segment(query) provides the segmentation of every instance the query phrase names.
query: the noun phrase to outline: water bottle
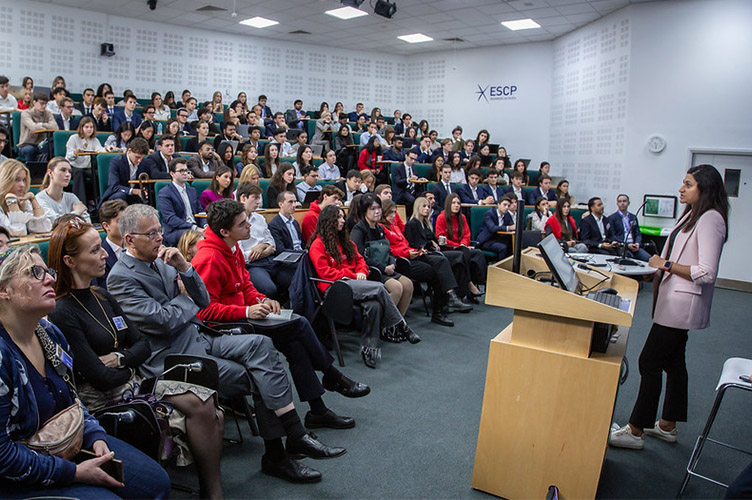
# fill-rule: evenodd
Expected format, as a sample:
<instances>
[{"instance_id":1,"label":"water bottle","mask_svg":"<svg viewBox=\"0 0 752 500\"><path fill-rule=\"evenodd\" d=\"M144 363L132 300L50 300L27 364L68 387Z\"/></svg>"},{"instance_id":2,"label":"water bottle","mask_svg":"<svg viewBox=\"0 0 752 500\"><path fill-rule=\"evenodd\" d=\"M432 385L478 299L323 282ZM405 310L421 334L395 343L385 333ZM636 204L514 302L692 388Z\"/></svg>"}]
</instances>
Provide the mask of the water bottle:
<instances>
[{"instance_id":1,"label":"water bottle","mask_svg":"<svg viewBox=\"0 0 752 500\"><path fill-rule=\"evenodd\" d=\"M162 135L163 131L163 127L161 122L157 124L157 135Z\"/></svg>"}]
</instances>

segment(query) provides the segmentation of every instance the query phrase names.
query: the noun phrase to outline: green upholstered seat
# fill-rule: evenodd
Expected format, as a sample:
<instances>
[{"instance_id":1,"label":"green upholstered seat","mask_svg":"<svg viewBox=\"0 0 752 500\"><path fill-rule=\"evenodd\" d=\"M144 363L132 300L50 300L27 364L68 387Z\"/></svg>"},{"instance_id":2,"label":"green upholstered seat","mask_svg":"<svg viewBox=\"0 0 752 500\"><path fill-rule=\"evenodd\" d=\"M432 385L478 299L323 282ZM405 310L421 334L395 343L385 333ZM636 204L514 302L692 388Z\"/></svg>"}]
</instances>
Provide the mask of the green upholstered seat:
<instances>
[{"instance_id":1,"label":"green upholstered seat","mask_svg":"<svg viewBox=\"0 0 752 500\"><path fill-rule=\"evenodd\" d=\"M100 198L104 194L107 188L109 180L109 168L111 160L117 156L112 154L101 154L97 156L97 169L100 194Z\"/></svg>"},{"instance_id":2,"label":"green upholstered seat","mask_svg":"<svg viewBox=\"0 0 752 500\"><path fill-rule=\"evenodd\" d=\"M471 239L475 241L482 225L482 221L483 217L487 210L491 209L496 207L493 205L489 205L485 206L475 206L470 208L470 218L469 222L471 233Z\"/></svg>"},{"instance_id":3,"label":"green upholstered seat","mask_svg":"<svg viewBox=\"0 0 752 500\"><path fill-rule=\"evenodd\" d=\"M415 163L413 167L413 169L415 173L418 177L423 177L423 178L427 177L428 173L429 172L431 168L431 164L423 163Z\"/></svg>"},{"instance_id":4,"label":"green upholstered seat","mask_svg":"<svg viewBox=\"0 0 752 500\"><path fill-rule=\"evenodd\" d=\"M76 134L76 131L57 131L53 133L53 146L54 156L60 156L65 157L66 153L66 145L69 137Z\"/></svg>"}]
</instances>

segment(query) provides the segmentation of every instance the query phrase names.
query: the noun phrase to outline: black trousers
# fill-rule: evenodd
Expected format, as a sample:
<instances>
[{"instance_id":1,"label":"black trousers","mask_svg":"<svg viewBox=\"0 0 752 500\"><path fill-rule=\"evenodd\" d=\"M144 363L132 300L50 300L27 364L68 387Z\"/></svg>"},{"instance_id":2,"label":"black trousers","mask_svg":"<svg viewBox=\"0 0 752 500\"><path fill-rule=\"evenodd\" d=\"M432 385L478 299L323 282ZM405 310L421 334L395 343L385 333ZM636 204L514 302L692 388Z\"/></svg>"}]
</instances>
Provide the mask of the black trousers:
<instances>
[{"instance_id":1,"label":"black trousers","mask_svg":"<svg viewBox=\"0 0 752 500\"><path fill-rule=\"evenodd\" d=\"M470 279L469 270L465 265L464 256L462 252L453 250L449 250L441 252L448 260L457 285L456 291L458 296L462 298L469 296L469 285Z\"/></svg>"},{"instance_id":2,"label":"black trousers","mask_svg":"<svg viewBox=\"0 0 752 500\"><path fill-rule=\"evenodd\" d=\"M458 287L449 261L445 256L440 253L430 253L411 260L411 268L412 278L422 282L429 282L443 294Z\"/></svg>"},{"instance_id":3,"label":"black trousers","mask_svg":"<svg viewBox=\"0 0 752 500\"><path fill-rule=\"evenodd\" d=\"M652 327L639 358L639 369L641 377L638 395L629 422L634 426L641 429L654 427L662 388L662 373L666 371L666 389L661 417L666 421L683 422L687 420L688 380L685 358L686 343L688 338L688 330L682 330L653 323Z\"/></svg>"},{"instance_id":4,"label":"black trousers","mask_svg":"<svg viewBox=\"0 0 752 500\"><path fill-rule=\"evenodd\" d=\"M315 371L324 371L332 365L334 358L322 345L308 321L305 317L299 317L295 321L273 328L265 328L257 322L251 321L256 332L271 338L275 348L287 358L294 384L302 401L309 401L321 397L325 391Z\"/></svg>"},{"instance_id":5,"label":"black trousers","mask_svg":"<svg viewBox=\"0 0 752 500\"><path fill-rule=\"evenodd\" d=\"M751 462L729 486L726 492L725 499L748 499L752 498L752 464Z\"/></svg>"},{"instance_id":6,"label":"black trousers","mask_svg":"<svg viewBox=\"0 0 752 500\"><path fill-rule=\"evenodd\" d=\"M486 281L487 266L484 254L479 249L471 249L465 246L455 247L455 250L462 252L466 269L471 280L476 285L483 285Z\"/></svg>"}]
</instances>

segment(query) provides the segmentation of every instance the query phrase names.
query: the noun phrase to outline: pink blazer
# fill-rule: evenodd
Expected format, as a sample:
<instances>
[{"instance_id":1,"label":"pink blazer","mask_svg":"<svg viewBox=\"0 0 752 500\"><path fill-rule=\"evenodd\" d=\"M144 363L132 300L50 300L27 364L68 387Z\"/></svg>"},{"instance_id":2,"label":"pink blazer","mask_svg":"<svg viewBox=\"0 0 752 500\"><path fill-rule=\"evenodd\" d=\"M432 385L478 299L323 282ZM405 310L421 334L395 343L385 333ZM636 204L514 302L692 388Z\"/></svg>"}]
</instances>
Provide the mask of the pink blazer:
<instances>
[{"instance_id":1,"label":"pink blazer","mask_svg":"<svg viewBox=\"0 0 752 500\"><path fill-rule=\"evenodd\" d=\"M690 266L692 282L672 273L664 273L656 301L653 321L661 325L680 329L695 330L708 328L713 294L725 233L725 226L721 214L713 209L702 215L692 230L686 233L682 231L677 236L670 257L666 256L668 244L664 248L662 257L680 264ZM685 219L681 218L677 226Z\"/></svg>"}]
</instances>

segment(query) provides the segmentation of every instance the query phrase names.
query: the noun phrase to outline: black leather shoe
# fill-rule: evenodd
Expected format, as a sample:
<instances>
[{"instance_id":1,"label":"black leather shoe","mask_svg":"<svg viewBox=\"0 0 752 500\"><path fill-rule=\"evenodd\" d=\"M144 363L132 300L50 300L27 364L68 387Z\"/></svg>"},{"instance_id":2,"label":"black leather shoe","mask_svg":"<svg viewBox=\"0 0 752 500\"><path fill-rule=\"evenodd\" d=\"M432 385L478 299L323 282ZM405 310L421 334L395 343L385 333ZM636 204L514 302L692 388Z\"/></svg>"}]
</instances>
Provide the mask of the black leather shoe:
<instances>
[{"instance_id":1,"label":"black leather shoe","mask_svg":"<svg viewBox=\"0 0 752 500\"><path fill-rule=\"evenodd\" d=\"M292 483L312 483L321 481L323 475L318 471L287 457L279 463L268 460L265 454L262 458L262 472L268 475L280 478Z\"/></svg>"},{"instance_id":2,"label":"black leather shoe","mask_svg":"<svg viewBox=\"0 0 752 500\"><path fill-rule=\"evenodd\" d=\"M306 457L317 459L325 459L338 457L346 453L346 449L341 447L331 447L321 443L310 434L307 434L300 438L292 441L288 440L286 446L287 453L291 459L298 459Z\"/></svg>"},{"instance_id":3,"label":"black leather shoe","mask_svg":"<svg viewBox=\"0 0 752 500\"><path fill-rule=\"evenodd\" d=\"M364 351L361 351L362 358L364 362L364 363L367 367L375 369L376 367L376 356L372 353Z\"/></svg>"},{"instance_id":4,"label":"black leather shoe","mask_svg":"<svg viewBox=\"0 0 752 500\"><path fill-rule=\"evenodd\" d=\"M409 343L414 344L421 342L422 338L410 328L404 320L398 326L400 333L407 339Z\"/></svg>"},{"instance_id":5,"label":"black leather shoe","mask_svg":"<svg viewBox=\"0 0 752 500\"><path fill-rule=\"evenodd\" d=\"M431 322L441 325L441 326L452 327L454 326L454 322L450 319L444 314L439 312L435 312L431 318Z\"/></svg>"},{"instance_id":6,"label":"black leather shoe","mask_svg":"<svg viewBox=\"0 0 752 500\"><path fill-rule=\"evenodd\" d=\"M355 420L351 417L340 416L336 414L331 410L329 410L323 415L319 415L315 414L310 411L305 415L305 427L308 428L324 428L323 427L335 429L346 429L355 427Z\"/></svg>"},{"instance_id":7,"label":"black leather shoe","mask_svg":"<svg viewBox=\"0 0 752 500\"><path fill-rule=\"evenodd\" d=\"M337 392L346 397L351 398L357 398L365 396L370 393L370 386L354 381L343 375L335 382L330 381L327 377L323 377L322 384L326 391Z\"/></svg>"},{"instance_id":8,"label":"black leather shoe","mask_svg":"<svg viewBox=\"0 0 752 500\"><path fill-rule=\"evenodd\" d=\"M471 295L467 297L467 301L471 303L472 304L478 304L480 303L477 297L473 295Z\"/></svg>"},{"instance_id":9,"label":"black leather shoe","mask_svg":"<svg viewBox=\"0 0 752 500\"><path fill-rule=\"evenodd\" d=\"M455 292L448 293L448 299L447 304L450 309L454 312L468 313L473 310L472 306L461 301L458 297Z\"/></svg>"}]
</instances>

